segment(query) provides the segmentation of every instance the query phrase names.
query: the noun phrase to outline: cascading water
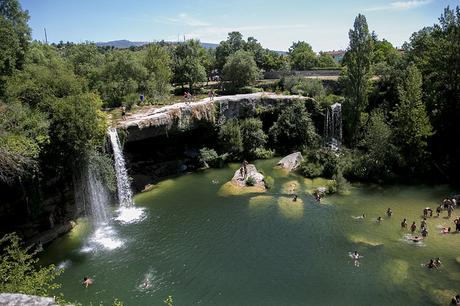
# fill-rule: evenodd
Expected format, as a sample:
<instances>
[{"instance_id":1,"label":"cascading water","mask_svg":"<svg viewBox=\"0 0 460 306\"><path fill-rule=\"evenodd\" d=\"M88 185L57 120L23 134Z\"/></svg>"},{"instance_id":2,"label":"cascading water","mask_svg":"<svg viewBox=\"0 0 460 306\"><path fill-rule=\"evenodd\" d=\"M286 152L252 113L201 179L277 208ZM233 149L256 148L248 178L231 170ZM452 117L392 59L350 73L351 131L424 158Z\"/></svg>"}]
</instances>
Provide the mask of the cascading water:
<instances>
[{"instance_id":1,"label":"cascading water","mask_svg":"<svg viewBox=\"0 0 460 306\"><path fill-rule=\"evenodd\" d=\"M88 205L91 211L91 216L94 229L94 233L90 236L88 241L83 248L81 252L90 252L95 251L101 248L111 250L115 249L123 245L123 241L117 238L117 234L110 224L110 214L109 210L110 198L108 190L103 184L96 172L89 164L83 176L84 184L84 195L85 201Z\"/></svg>"},{"instance_id":2,"label":"cascading water","mask_svg":"<svg viewBox=\"0 0 460 306\"><path fill-rule=\"evenodd\" d=\"M109 197L108 192L94 172L94 170L90 167L87 168L86 187L87 199L90 207L94 225L97 227L108 223L109 218L108 217Z\"/></svg>"},{"instance_id":3,"label":"cascading water","mask_svg":"<svg viewBox=\"0 0 460 306\"><path fill-rule=\"evenodd\" d=\"M115 164L115 168L117 180L117 188L119 203L121 207L129 207L133 205L132 194L129 179L121 146L117 131L115 128L109 129L109 134L112 146L114 156Z\"/></svg>"},{"instance_id":4,"label":"cascading water","mask_svg":"<svg viewBox=\"0 0 460 306\"><path fill-rule=\"evenodd\" d=\"M342 140L342 107L340 103L336 103L327 108L325 121L324 132L325 144L333 150L339 150Z\"/></svg>"},{"instance_id":5,"label":"cascading water","mask_svg":"<svg viewBox=\"0 0 460 306\"><path fill-rule=\"evenodd\" d=\"M116 128L110 128L108 132L111 141L115 164L115 169L117 181L117 191L120 208L118 210L119 215L115 219L123 223L131 223L143 219L144 215L143 209L137 208L134 205L131 188L121 145Z\"/></svg>"}]
</instances>

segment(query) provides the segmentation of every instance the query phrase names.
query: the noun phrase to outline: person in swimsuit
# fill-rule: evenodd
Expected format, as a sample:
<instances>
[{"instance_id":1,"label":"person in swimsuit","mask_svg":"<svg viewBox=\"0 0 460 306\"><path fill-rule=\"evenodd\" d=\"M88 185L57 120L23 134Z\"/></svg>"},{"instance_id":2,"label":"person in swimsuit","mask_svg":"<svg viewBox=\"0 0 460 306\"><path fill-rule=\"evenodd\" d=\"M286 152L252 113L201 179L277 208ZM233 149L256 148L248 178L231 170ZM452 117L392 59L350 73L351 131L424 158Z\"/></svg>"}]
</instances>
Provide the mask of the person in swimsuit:
<instances>
[{"instance_id":1,"label":"person in swimsuit","mask_svg":"<svg viewBox=\"0 0 460 306\"><path fill-rule=\"evenodd\" d=\"M392 212L391 208L388 208L387 212L387 216L390 217L391 217L393 212Z\"/></svg>"},{"instance_id":2,"label":"person in swimsuit","mask_svg":"<svg viewBox=\"0 0 460 306\"><path fill-rule=\"evenodd\" d=\"M416 228L416 224L414 220L410 228L412 233L414 233L417 227Z\"/></svg>"},{"instance_id":3,"label":"person in swimsuit","mask_svg":"<svg viewBox=\"0 0 460 306\"><path fill-rule=\"evenodd\" d=\"M401 227L406 229L407 227L407 221L405 217L401 223Z\"/></svg>"},{"instance_id":4,"label":"person in swimsuit","mask_svg":"<svg viewBox=\"0 0 460 306\"><path fill-rule=\"evenodd\" d=\"M93 280L92 279L88 277L84 277L82 284L87 288L88 288L88 286L93 284Z\"/></svg>"}]
</instances>

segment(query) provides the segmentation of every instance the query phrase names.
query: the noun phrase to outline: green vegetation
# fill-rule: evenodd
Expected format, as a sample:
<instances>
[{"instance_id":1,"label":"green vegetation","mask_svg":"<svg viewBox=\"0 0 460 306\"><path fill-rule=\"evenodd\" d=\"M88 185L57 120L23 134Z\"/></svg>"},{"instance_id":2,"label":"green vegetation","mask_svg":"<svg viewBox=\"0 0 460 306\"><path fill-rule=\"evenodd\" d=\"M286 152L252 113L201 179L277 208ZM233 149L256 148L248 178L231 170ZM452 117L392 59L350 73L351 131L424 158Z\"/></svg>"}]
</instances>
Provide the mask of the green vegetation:
<instances>
[{"instance_id":1,"label":"green vegetation","mask_svg":"<svg viewBox=\"0 0 460 306\"><path fill-rule=\"evenodd\" d=\"M52 291L60 287L60 285L54 281L62 272L62 270L58 270L52 265L45 267L38 266L38 259L35 257L37 252L22 246L21 240L15 233L4 236L0 241L1 250L0 273L0 292L20 293L33 295L44 296L50 295Z\"/></svg>"},{"instance_id":2,"label":"green vegetation","mask_svg":"<svg viewBox=\"0 0 460 306\"><path fill-rule=\"evenodd\" d=\"M239 89L249 85L256 81L259 77L260 74L255 61L252 54L247 51L239 50L233 54L228 57L222 71L223 73L223 80L227 82L225 85L227 89L231 92L235 92Z\"/></svg>"}]
</instances>

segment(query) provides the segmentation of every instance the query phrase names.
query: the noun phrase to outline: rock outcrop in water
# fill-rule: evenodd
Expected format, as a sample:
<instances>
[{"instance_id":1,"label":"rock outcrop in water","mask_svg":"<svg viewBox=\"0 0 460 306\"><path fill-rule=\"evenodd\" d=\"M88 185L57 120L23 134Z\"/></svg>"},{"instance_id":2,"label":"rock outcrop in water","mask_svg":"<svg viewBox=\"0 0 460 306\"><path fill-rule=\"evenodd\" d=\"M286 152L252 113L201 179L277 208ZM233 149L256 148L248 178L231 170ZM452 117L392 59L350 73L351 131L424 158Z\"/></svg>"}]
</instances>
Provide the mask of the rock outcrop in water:
<instances>
[{"instance_id":1,"label":"rock outcrop in water","mask_svg":"<svg viewBox=\"0 0 460 306\"><path fill-rule=\"evenodd\" d=\"M250 193L260 193L266 191L263 174L260 173L253 164L249 164L246 166L247 170L247 175L245 179L241 174L239 167L236 171L234 175L230 181L226 183L220 188L219 193L220 196L225 196L240 195ZM252 185L248 184L248 178L252 178Z\"/></svg>"},{"instance_id":2,"label":"rock outcrop in water","mask_svg":"<svg viewBox=\"0 0 460 306\"><path fill-rule=\"evenodd\" d=\"M295 170L299 167L301 163L304 159L301 153L300 152L296 152L286 156L279 161L277 165L285 169L290 171Z\"/></svg>"},{"instance_id":3,"label":"rock outcrop in water","mask_svg":"<svg viewBox=\"0 0 460 306\"><path fill-rule=\"evenodd\" d=\"M35 296L23 294L9 293L2 293L0 296L0 305L13 306L22 306L26 305L43 306L58 306L54 299L55 298Z\"/></svg>"},{"instance_id":4,"label":"rock outcrop in water","mask_svg":"<svg viewBox=\"0 0 460 306\"><path fill-rule=\"evenodd\" d=\"M126 141L136 141L163 135L167 135L195 129L205 122L209 123L222 122L231 118L244 118L256 115L258 111L262 109L267 110L272 109L280 105L293 102L299 100L306 100L311 99L306 97L287 95L279 95L267 93L256 93L217 97L212 101L208 98L202 100L197 102L187 103L178 103L160 108L150 109L136 113L130 116L125 120L118 123L117 128L126 131L127 136Z\"/></svg>"}]
</instances>

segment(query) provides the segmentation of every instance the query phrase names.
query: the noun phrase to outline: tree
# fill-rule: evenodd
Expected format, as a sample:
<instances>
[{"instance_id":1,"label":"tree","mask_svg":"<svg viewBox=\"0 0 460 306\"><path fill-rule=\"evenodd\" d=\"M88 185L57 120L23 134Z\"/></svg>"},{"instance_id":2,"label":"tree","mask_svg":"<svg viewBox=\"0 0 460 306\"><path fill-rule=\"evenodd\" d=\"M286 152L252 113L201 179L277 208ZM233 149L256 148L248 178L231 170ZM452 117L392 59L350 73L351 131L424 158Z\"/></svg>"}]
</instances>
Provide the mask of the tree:
<instances>
[{"instance_id":1,"label":"tree","mask_svg":"<svg viewBox=\"0 0 460 306\"><path fill-rule=\"evenodd\" d=\"M334 68L338 66L333 57L329 54L322 52L321 51L317 60L317 66L323 68Z\"/></svg>"},{"instance_id":2,"label":"tree","mask_svg":"<svg viewBox=\"0 0 460 306\"><path fill-rule=\"evenodd\" d=\"M259 67L265 71L282 70L284 65L289 64L288 61L288 57L271 50L265 49L265 51L263 55L262 61Z\"/></svg>"},{"instance_id":3,"label":"tree","mask_svg":"<svg viewBox=\"0 0 460 306\"><path fill-rule=\"evenodd\" d=\"M410 43L405 46L407 60L415 63L422 74L423 79L424 99L426 103L426 107L435 131L430 143L430 150L433 154L437 168L441 169L442 174L458 180L460 176L460 143L452 140L460 135L460 126L457 121L460 116L460 109L458 101L460 100L460 6L453 9L447 7L439 19L439 22L432 27L425 28L412 35Z\"/></svg>"},{"instance_id":4,"label":"tree","mask_svg":"<svg viewBox=\"0 0 460 306\"><path fill-rule=\"evenodd\" d=\"M28 11L23 11L19 1L15 0L0 0L0 15L2 20L0 24L5 27L7 22L13 28L16 34L16 39L18 40L19 46L16 50L16 56L15 63L17 69L21 69L25 62L25 59L30 39L31 39L31 31L28 25L29 16ZM2 45L5 42L1 41Z\"/></svg>"},{"instance_id":5,"label":"tree","mask_svg":"<svg viewBox=\"0 0 460 306\"><path fill-rule=\"evenodd\" d=\"M302 41L298 41L293 43L289 50L289 58L291 63L292 69L297 70L307 70L312 68L316 66L317 61L316 59L316 55L312 49L312 47L306 42Z\"/></svg>"},{"instance_id":6,"label":"tree","mask_svg":"<svg viewBox=\"0 0 460 306\"><path fill-rule=\"evenodd\" d=\"M269 132L278 148L283 151L288 151L296 149L304 149L314 147L318 144L318 136L316 133L314 125L307 110L302 102L297 102L288 106L282 110L277 120L270 129Z\"/></svg>"},{"instance_id":7,"label":"tree","mask_svg":"<svg viewBox=\"0 0 460 306\"><path fill-rule=\"evenodd\" d=\"M240 124L241 134L243 143L244 155L250 157L254 157L256 149L264 147L267 141L268 137L264 132L262 128L263 125L261 120L257 118L249 118L241 121Z\"/></svg>"},{"instance_id":8,"label":"tree","mask_svg":"<svg viewBox=\"0 0 460 306\"><path fill-rule=\"evenodd\" d=\"M365 110L368 103L368 98L369 82L371 71L372 49L372 38L369 32L367 22L364 15L359 14L356 18L354 24L354 28L349 31L349 35L350 43L349 48L344 58L344 62L346 68L343 80L345 85L345 90L346 98L344 108L346 126L348 134L351 139L350 143L353 147L357 142L357 131L361 122L361 113Z\"/></svg>"},{"instance_id":9,"label":"tree","mask_svg":"<svg viewBox=\"0 0 460 306\"><path fill-rule=\"evenodd\" d=\"M219 132L218 137L220 145L225 153L229 153L233 155L233 157L238 157L243 151L243 141L239 124L237 119L230 119L221 126Z\"/></svg>"},{"instance_id":10,"label":"tree","mask_svg":"<svg viewBox=\"0 0 460 306\"><path fill-rule=\"evenodd\" d=\"M404 79L398 88L399 96L399 102L392 113L392 122L394 129L394 137L396 144L400 147L404 160L413 172L417 171L416 167L420 166L425 159L427 154L426 150L428 137L432 136L432 127L426 112L425 106L422 100L422 77L420 72L414 65L410 65L407 69Z\"/></svg>"},{"instance_id":11,"label":"tree","mask_svg":"<svg viewBox=\"0 0 460 306\"><path fill-rule=\"evenodd\" d=\"M58 270L52 265L45 267L38 266L38 260L36 256L37 251L31 251L31 248L23 248L20 238L14 234L7 234L0 241L1 248L0 275L0 292L19 293L33 295L46 296L56 289L60 287L59 283L55 283L55 279L62 273L62 270Z\"/></svg>"},{"instance_id":12,"label":"tree","mask_svg":"<svg viewBox=\"0 0 460 306\"><path fill-rule=\"evenodd\" d=\"M228 82L227 87L232 91L234 91L250 84L256 80L259 77L260 73L254 60L252 54L246 51L241 50L229 56L225 65L223 69L223 80Z\"/></svg>"},{"instance_id":13,"label":"tree","mask_svg":"<svg viewBox=\"0 0 460 306\"><path fill-rule=\"evenodd\" d=\"M172 73L171 64L172 66L171 58L169 54L164 48L157 44L150 44L146 49L142 51L142 63L147 71L147 79L141 83L140 88L141 92L155 100L166 96L169 92Z\"/></svg>"},{"instance_id":14,"label":"tree","mask_svg":"<svg viewBox=\"0 0 460 306\"><path fill-rule=\"evenodd\" d=\"M201 82L206 80L206 71L203 65L202 60L203 48L198 40L189 40L184 43L179 44L174 50L173 63L174 61L174 81L182 85L188 84L190 91L193 91L193 87L197 82Z\"/></svg>"},{"instance_id":15,"label":"tree","mask_svg":"<svg viewBox=\"0 0 460 306\"><path fill-rule=\"evenodd\" d=\"M234 31L229 33L226 41L220 42L216 49L216 65L217 69L222 70L227 60L227 57L232 54L239 50L243 49L246 43L243 39L242 33Z\"/></svg>"},{"instance_id":16,"label":"tree","mask_svg":"<svg viewBox=\"0 0 460 306\"><path fill-rule=\"evenodd\" d=\"M143 66L139 56L134 52L126 50L117 50L107 54L105 63L97 77L98 80L95 85L106 105L112 107L116 107L120 106L124 103L132 103L138 100L139 94L141 94L141 84L146 81L148 77L148 70Z\"/></svg>"},{"instance_id":17,"label":"tree","mask_svg":"<svg viewBox=\"0 0 460 306\"><path fill-rule=\"evenodd\" d=\"M364 177L370 179L379 180L389 178L394 175L393 170L399 163L399 152L393 141L393 136L392 129L386 120L384 112L380 109L372 111L367 125L366 126L364 136L359 145L364 152L364 155L362 161L362 167L364 170Z\"/></svg>"},{"instance_id":18,"label":"tree","mask_svg":"<svg viewBox=\"0 0 460 306\"><path fill-rule=\"evenodd\" d=\"M96 80L95 79L97 71L104 63L104 57L97 47L94 43L83 43L81 44L72 44L63 48L64 57L69 60L73 67L74 72L77 76L81 76L86 78L89 82L90 88Z\"/></svg>"},{"instance_id":19,"label":"tree","mask_svg":"<svg viewBox=\"0 0 460 306\"><path fill-rule=\"evenodd\" d=\"M16 100L6 104L0 102L0 181L12 184L19 178L29 177L38 172L39 158L40 152L44 145L49 141L48 132L49 123L44 113L36 110L32 110L28 105L22 104Z\"/></svg>"}]
</instances>

